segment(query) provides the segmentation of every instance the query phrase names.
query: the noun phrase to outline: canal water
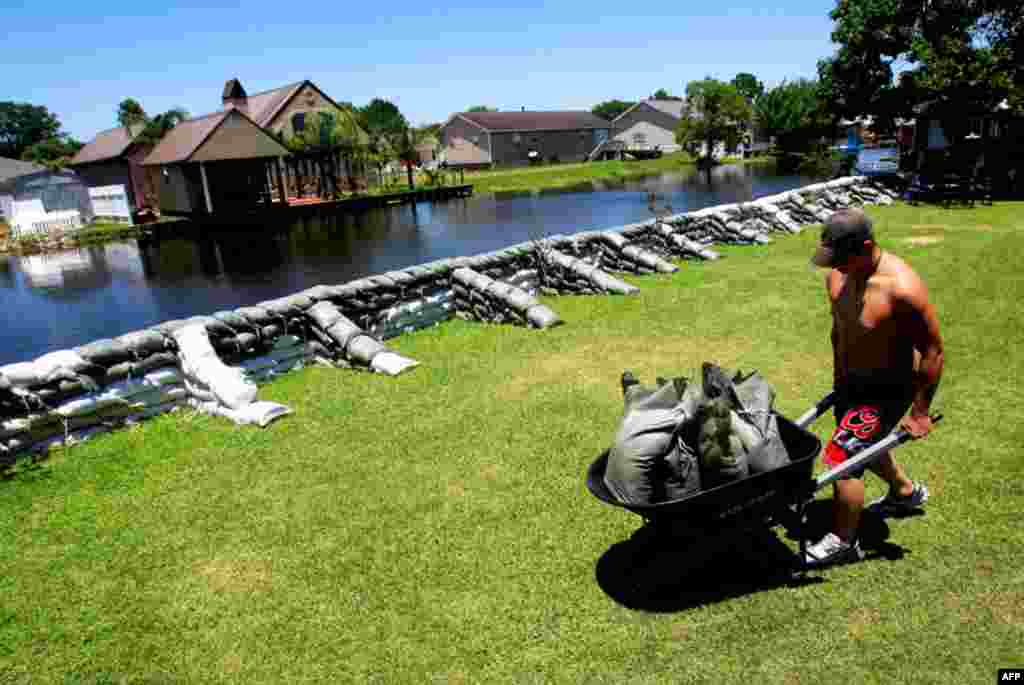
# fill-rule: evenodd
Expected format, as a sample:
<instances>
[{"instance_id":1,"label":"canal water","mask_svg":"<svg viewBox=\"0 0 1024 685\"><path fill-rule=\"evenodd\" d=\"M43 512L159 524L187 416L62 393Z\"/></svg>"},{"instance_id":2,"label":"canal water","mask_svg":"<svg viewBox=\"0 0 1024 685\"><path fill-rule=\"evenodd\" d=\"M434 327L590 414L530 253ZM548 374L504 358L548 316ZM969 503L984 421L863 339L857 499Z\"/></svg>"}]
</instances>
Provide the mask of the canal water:
<instances>
[{"instance_id":1,"label":"canal water","mask_svg":"<svg viewBox=\"0 0 1024 685\"><path fill-rule=\"evenodd\" d=\"M125 241L28 257L0 257L0 287L5 305L0 310L0 364L30 360L51 350L68 348L170 320L253 304L322 284L339 284L368 275L448 257L477 254L545 236L616 227L650 218L649 193L656 193L658 207L670 205L674 213L748 200L806 185L820 179L776 174L771 167L726 165L713 169L710 178L694 169L635 180L594 182L575 188L536 193L490 194L436 203L402 205L351 216L332 214L302 217L287 225L261 225L210 234L202 238Z\"/></svg>"}]
</instances>

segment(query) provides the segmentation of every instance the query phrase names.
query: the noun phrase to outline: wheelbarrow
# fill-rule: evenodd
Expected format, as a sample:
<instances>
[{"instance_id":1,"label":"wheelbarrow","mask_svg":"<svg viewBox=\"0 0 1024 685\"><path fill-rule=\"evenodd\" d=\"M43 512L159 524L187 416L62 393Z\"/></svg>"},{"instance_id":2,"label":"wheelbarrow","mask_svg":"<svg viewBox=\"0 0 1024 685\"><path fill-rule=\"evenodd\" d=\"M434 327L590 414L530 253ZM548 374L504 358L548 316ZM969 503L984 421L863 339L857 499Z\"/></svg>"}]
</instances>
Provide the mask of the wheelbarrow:
<instances>
[{"instance_id":1,"label":"wheelbarrow","mask_svg":"<svg viewBox=\"0 0 1024 685\"><path fill-rule=\"evenodd\" d=\"M804 534L806 508L817 491L851 473L876 462L883 453L913 439L909 432L896 427L888 436L850 456L846 461L817 477L813 475L815 461L822 448L821 440L806 428L835 405L837 396L832 391L795 421L777 414L780 437L790 457L790 463L778 468L704 490L684 498L644 505L623 503L606 486L604 480L609 451L601 454L588 468L586 483L590 492L604 503L623 508L641 516L655 534L667 533L676 538L685 538L694 543L715 538L721 539L729 533L749 531L782 525L791 536L799 540L800 562L795 570L802 573L808 541ZM933 423L940 422L942 415L933 415Z\"/></svg>"}]
</instances>

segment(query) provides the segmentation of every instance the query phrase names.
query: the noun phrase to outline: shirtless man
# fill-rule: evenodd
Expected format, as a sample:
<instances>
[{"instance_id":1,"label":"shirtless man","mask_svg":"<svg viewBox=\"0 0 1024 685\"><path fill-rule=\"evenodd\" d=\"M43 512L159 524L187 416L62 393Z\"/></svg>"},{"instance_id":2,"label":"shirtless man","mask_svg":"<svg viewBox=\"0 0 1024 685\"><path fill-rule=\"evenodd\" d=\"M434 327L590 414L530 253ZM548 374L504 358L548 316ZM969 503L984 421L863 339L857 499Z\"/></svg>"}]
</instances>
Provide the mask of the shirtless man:
<instances>
[{"instance_id":1,"label":"shirtless man","mask_svg":"<svg viewBox=\"0 0 1024 685\"><path fill-rule=\"evenodd\" d=\"M843 462L849 455L889 434L898 423L915 437L925 437L933 426L928 412L943 370L943 346L935 313L924 282L906 262L876 245L870 219L859 209L837 211L822 231L821 243L811 263L830 268L826 281L833 321L831 337L834 356L834 385L838 398L835 409L837 427L825 450L824 463L831 468ZM805 563L813 567L864 558L856 536L864 503L865 491L862 472L834 483L834 518L832 532L808 548ZM925 485L910 480L888 451L870 469L890 484L888 494L872 503L870 508L884 515L910 511L924 504L929 495Z\"/></svg>"}]
</instances>

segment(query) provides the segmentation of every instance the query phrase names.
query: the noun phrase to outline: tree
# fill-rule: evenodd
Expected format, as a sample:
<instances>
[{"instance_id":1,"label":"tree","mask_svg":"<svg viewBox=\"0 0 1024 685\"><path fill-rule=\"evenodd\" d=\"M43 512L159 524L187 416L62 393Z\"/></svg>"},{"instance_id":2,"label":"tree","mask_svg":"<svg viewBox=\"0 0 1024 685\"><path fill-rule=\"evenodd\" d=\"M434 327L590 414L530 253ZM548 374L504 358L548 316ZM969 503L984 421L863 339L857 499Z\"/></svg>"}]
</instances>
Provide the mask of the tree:
<instances>
[{"instance_id":1,"label":"tree","mask_svg":"<svg viewBox=\"0 0 1024 685\"><path fill-rule=\"evenodd\" d=\"M126 129L130 129L135 126L140 125L144 125L149 121L146 113L139 102L132 98L126 98L118 105L117 119L119 124Z\"/></svg>"},{"instance_id":2,"label":"tree","mask_svg":"<svg viewBox=\"0 0 1024 685\"><path fill-rule=\"evenodd\" d=\"M360 110L364 124L364 128L371 136L376 137L382 135L393 135L401 133L410 126L395 104L380 98L374 98L371 102Z\"/></svg>"},{"instance_id":3,"label":"tree","mask_svg":"<svg viewBox=\"0 0 1024 685\"><path fill-rule=\"evenodd\" d=\"M10 101L0 102L0 157L20 158L31 146L60 136L61 125L57 117L45 107Z\"/></svg>"},{"instance_id":4,"label":"tree","mask_svg":"<svg viewBox=\"0 0 1024 685\"><path fill-rule=\"evenodd\" d=\"M754 102L766 91L763 83L757 79L755 75L745 72L740 72L733 78L732 83L738 92L750 102Z\"/></svg>"},{"instance_id":5,"label":"tree","mask_svg":"<svg viewBox=\"0 0 1024 685\"><path fill-rule=\"evenodd\" d=\"M656 91L653 95L653 99L667 99L671 97L669 93L666 89L662 88Z\"/></svg>"},{"instance_id":6,"label":"tree","mask_svg":"<svg viewBox=\"0 0 1024 685\"><path fill-rule=\"evenodd\" d=\"M760 96L754 105L758 124L767 134L775 137L777 146L785 153L799 153L808 151L824 137L829 138L833 130L833 119L818 95L819 91L817 82L806 79L798 79L791 82L786 81Z\"/></svg>"},{"instance_id":7,"label":"tree","mask_svg":"<svg viewBox=\"0 0 1024 685\"><path fill-rule=\"evenodd\" d=\"M839 47L833 56L818 63L821 93L837 116L852 118L870 113L885 124L900 116L911 116L916 104L931 102L948 111L961 113L950 120L962 120L962 114L971 110L989 111L1005 100L1015 109L1024 109L1024 5L1018 0L839 0L830 15L834 22L832 41Z\"/></svg>"},{"instance_id":8,"label":"tree","mask_svg":"<svg viewBox=\"0 0 1024 685\"><path fill-rule=\"evenodd\" d=\"M591 111L594 115L610 121L615 119L635 104L635 102L631 102L614 99L603 102L593 107Z\"/></svg>"},{"instance_id":9,"label":"tree","mask_svg":"<svg viewBox=\"0 0 1024 685\"><path fill-rule=\"evenodd\" d=\"M749 104L733 85L709 78L699 81L692 81L687 85L685 101L681 113L681 121L676 130L675 136L678 143L692 154L697 155L702 145L706 146L705 153L708 160L712 160L716 145L721 142L728 149L736 148L751 117L751 109Z\"/></svg>"},{"instance_id":10,"label":"tree","mask_svg":"<svg viewBox=\"0 0 1024 685\"><path fill-rule=\"evenodd\" d=\"M44 165L52 170L57 170L66 166L78 151L83 147L82 143L66 135L62 134L34 144L23 153L21 158L25 161L29 161Z\"/></svg>"},{"instance_id":11,"label":"tree","mask_svg":"<svg viewBox=\"0 0 1024 685\"><path fill-rule=\"evenodd\" d=\"M182 108L174 108L145 120L145 125L143 129L135 138L136 142L156 145L172 129L179 123L189 118L188 112Z\"/></svg>"},{"instance_id":12,"label":"tree","mask_svg":"<svg viewBox=\"0 0 1024 685\"><path fill-rule=\"evenodd\" d=\"M469 108L465 111L470 113L475 112L498 112L497 108L489 107L485 105L476 105Z\"/></svg>"}]
</instances>

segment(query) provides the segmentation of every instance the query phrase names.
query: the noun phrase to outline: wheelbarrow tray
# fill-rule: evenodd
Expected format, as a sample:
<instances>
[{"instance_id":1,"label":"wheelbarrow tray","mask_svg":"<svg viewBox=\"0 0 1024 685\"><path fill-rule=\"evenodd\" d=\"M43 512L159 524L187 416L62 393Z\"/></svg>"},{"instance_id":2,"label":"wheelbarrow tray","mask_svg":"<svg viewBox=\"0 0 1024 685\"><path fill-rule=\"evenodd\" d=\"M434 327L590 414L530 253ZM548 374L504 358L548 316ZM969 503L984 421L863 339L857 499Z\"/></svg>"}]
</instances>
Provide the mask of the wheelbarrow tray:
<instances>
[{"instance_id":1,"label":"wheelbarrow tray","mask_svg":"<svg viewBox=\"0 0 1024 685\"><path fill-rule=\"evenodd\" d=\"M627 509L652 522L678 522L690 526L709 527L737 517L767 517L778 511L780 507L798 503L809 496L814 487L813 471L816 458L821 449L821 442L818 437L781 415L777 415L780 436L791 460L788 465L698 492L685 498L644 505L621 502L606 486L604 480L608 457L607 449L588 468L586 484L592 494L605 503Z\"/></svg>"}]
</instances>

